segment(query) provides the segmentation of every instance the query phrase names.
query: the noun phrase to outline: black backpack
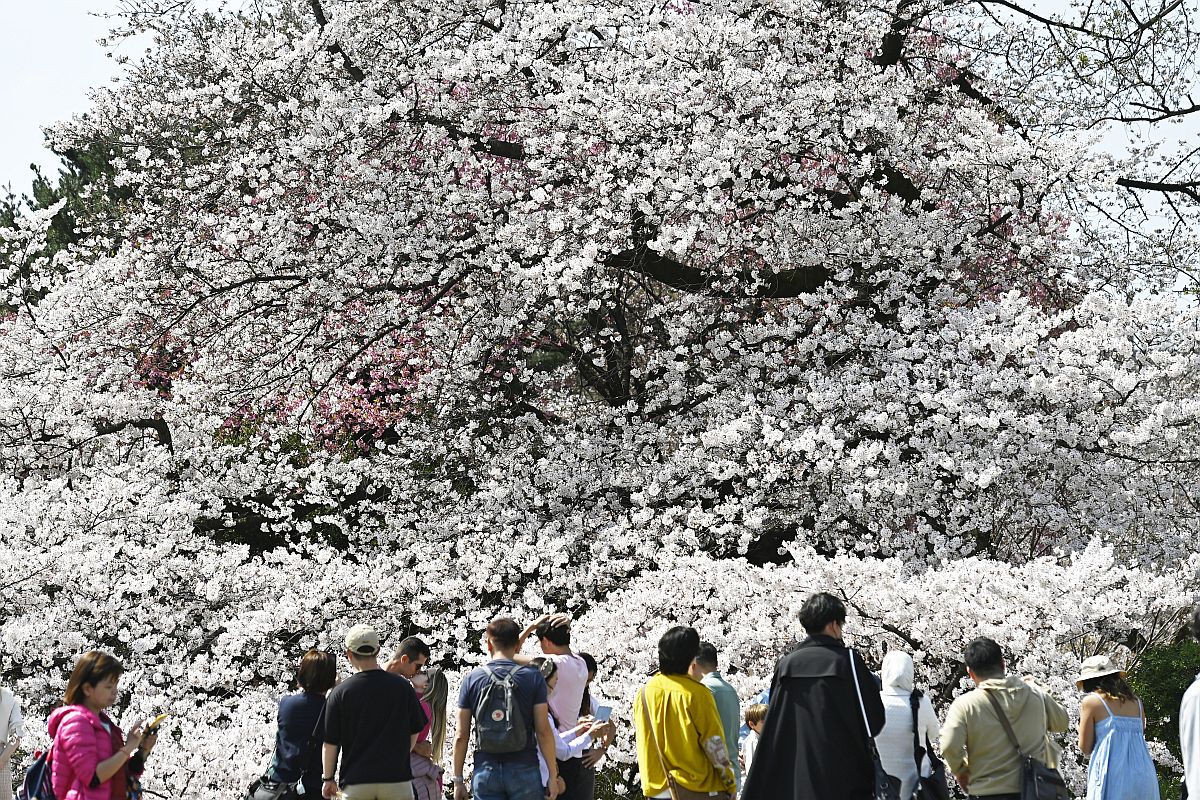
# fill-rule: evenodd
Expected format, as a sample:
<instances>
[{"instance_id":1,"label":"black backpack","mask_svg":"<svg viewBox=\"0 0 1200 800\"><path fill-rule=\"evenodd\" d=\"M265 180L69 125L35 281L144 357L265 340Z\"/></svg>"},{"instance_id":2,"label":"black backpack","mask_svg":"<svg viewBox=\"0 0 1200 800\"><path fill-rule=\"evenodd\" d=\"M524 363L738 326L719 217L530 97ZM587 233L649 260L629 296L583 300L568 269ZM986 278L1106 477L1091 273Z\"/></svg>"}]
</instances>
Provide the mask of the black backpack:
<instances>
[{"instance_id":1,"label":"black backpack","mask_svg":"<svg viewBox=\"0 0 1200 800\"><path fill-rule=\"evenodd\" d=\"M503 674L499 674L484 664L483 669L489 677L489 682L483 686L475 705L473 713L476 726L477 748L482 752L500 754L519 752L525 748L528 740L527 726L520 708L516 701L513 675L519 667L514 668Z\"/></svg>"}]
</instances>

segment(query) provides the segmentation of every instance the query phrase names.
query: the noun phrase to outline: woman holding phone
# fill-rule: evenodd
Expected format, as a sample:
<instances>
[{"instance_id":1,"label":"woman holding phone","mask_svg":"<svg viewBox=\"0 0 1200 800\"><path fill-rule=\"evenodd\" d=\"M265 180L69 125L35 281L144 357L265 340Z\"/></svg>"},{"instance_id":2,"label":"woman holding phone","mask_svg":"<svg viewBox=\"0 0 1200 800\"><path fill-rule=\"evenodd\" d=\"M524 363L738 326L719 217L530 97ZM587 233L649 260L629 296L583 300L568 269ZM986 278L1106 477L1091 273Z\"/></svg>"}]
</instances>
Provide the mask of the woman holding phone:
<instances>
[{"instance_id":1,"label":"woman holding phone","mask_svg":"<svg viewBox=\"0 0 1200 800\"><path fill-rule=\"evenodd\" d=\"M123 667L112 655L98 651L89 651L79 658L68 681L64 705L52 712L48 722L48 729L53 741L51 780L57 800L126 800L130 786L143 771L146 760L156 741L156 732L146 736L144 722L134 726L126 737L105 712L115 704L118 697L118 686Z\"/></svg>"},{"instance_id":2,"label":"woman holding phone","mask_svg":"<svg viewBox=\"0 0 1200 800\"><path fill-rule=\"evenodd\" d=\"M558 730L558 723L551 712L551 721L556 733L555 740L556 758L561 761L581 757L586 750L608 723L594 720L590 717L581 717L576 727L562 731ZM557 664L551 659L544 657L535 657L530 662L530 666L538 669L546 681L550 694L552 694L557 684ZM538 756L544 789L548 780L548 767L543 761L539 749ZM566 787L563 778L559 776L559 794L563 793Z\"/></svg>"},{"instance_id":3,"label":"woman holding phone","mask_svg":"<svg viewBox=\"0 0 1200 800\"><path fill-rule=\"evenodd\" d=\"M583 754L583 768L580 772L581 786L577 797L581 800L593 800L595 794L596 772L599 763L604 757L609 746L615 737L616 728L611 719L612 708L608 706L597 705L591 693L591 686L598 673L598 663L590 653L583 652L579 654L587 666L587 675L581 708L581 717L590 717L605 725L595 730L592 744Z\"/></svg>"}]
</instances>

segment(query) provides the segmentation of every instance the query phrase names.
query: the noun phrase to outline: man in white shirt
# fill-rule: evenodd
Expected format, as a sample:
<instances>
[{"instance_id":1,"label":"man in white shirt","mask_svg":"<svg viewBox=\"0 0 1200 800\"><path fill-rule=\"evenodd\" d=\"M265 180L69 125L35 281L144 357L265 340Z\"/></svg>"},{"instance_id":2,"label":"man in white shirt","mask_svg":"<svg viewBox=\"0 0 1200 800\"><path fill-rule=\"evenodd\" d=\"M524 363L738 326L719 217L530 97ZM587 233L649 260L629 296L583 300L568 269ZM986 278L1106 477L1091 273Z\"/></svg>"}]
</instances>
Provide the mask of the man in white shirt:
<instances>
[{"instance_id":1,"label":"man in white shirt","mask_svg":"<svg viewBox=\"0 0 1200 800\"><path fill-rule=\"evenodd\" d=\"M1181 750L1184 769L1185 797L1200 798L1200 674L1196 678L1184 694L1181 704L1179 719ZM1196 639L1200 641L1200 606L1193 611L1191 623L1191 632Z\"/></svg>"},{"instance_id":2,"label":"man in white shirt","mask_svg":"<svg viewBox=\"0 0 1200 800\"><path fill-rule=\"evenodd\" d=\"M560 733L569 731L578 725L588 673L586 662L570 649L571 619L567 614L542 615L520 634L519 646L523 646L529 635L535 635L545 656L556 664L557 683L548 703L552 722ZM583 761L580 756L558 762L558 773L566 784L566 790L559 800L592 800L584 795L589 784L582 776ZM528 664L534 656L518 653L513 660L519 664Z\"/></svg>"}]
</instances>

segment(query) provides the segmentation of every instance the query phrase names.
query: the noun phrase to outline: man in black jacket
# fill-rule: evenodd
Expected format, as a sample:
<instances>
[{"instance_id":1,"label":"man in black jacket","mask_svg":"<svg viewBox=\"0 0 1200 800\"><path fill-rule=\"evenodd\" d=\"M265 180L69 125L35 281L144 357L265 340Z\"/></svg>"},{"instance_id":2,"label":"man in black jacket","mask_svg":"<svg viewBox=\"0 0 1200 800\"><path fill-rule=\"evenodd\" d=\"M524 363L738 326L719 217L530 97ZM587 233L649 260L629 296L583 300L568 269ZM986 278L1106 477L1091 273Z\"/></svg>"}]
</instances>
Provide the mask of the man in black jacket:
<instances>
[{"instance_id":1,"label":"man in black jacket","mask_svg":"<svg viewBox=\"0 0 1200 800\"><path fill-rule=\"evenodd\" d=\"M766 721L741 800L871 800L874 788L874 770L868 738L880 733L886 718L878 687L862 658L844 646L841 634L847 611L839 597L819 592L808 599L800 610L800 620L808 636L798 647L779 661L773 679ZM857 671L857 689L851 675ZM864 724L863 706L869 725Z\"/></svg>"}]
</instances>

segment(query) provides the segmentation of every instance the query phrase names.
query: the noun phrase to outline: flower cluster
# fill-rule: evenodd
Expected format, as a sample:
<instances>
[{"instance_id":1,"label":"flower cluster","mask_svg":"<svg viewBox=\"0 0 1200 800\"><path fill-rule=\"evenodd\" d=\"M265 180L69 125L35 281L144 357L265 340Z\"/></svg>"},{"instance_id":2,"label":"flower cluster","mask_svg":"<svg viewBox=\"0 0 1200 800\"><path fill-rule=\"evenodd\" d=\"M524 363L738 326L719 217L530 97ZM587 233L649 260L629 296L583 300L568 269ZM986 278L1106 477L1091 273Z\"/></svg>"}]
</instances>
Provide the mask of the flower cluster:
<instances>
[{"instance_id":1,"label":"flower cluster","mask_svg":"<svg viewBox=\"0 0 1200 800\"><path fill-rule=\"evenodd\" d=\"M1185 98L1193 45L1178 3L1146 22L1113 3L1097 39L1112 48L1128 26L1136 53L1078 72L1088 21L1064 41L1034 15L997 22L975 4L907 2L860 8L802 0L701 4L441 2L436 8L371 0L266 0L243 14L132 2L128 25L157 31L156 45L84 115L53 128L54 144L108 154L122 198L91 237L48 256L52 208L0 233L0 276L9 291L0 323L0 591L4 671L37 719L55 703L74 655L93 645L113 649L131 669L124 719L165 708L177 719L158 751L147 786L175 797L220 797L264 765L274 703L304 647L334 647L347 624L368 620L395 637L420 632L451 669L479 659L479 633L496 613L574 612L581 644L602 659L604 693L626 702L668 620L695 624L736 662L739 688L758 689L795 629L788 613L810 589L834 589L852 602L855 639L876 658L886 645L911 648L943 703L959 690L956 657L964 635L989 632L1062 693L1077 659L1096 650L1169 641L1195 590L1200 435L1200 313L1169 291L1199 253L1187 162L1156 183L1153 151L1115 160L1095 150L1092 129L1137 107ZM1165 191L1180 225L1137 219L1140 193ZM1168 62L1151 94L1141 67L1156 57Z\"/></svg>"}]
</instances>

